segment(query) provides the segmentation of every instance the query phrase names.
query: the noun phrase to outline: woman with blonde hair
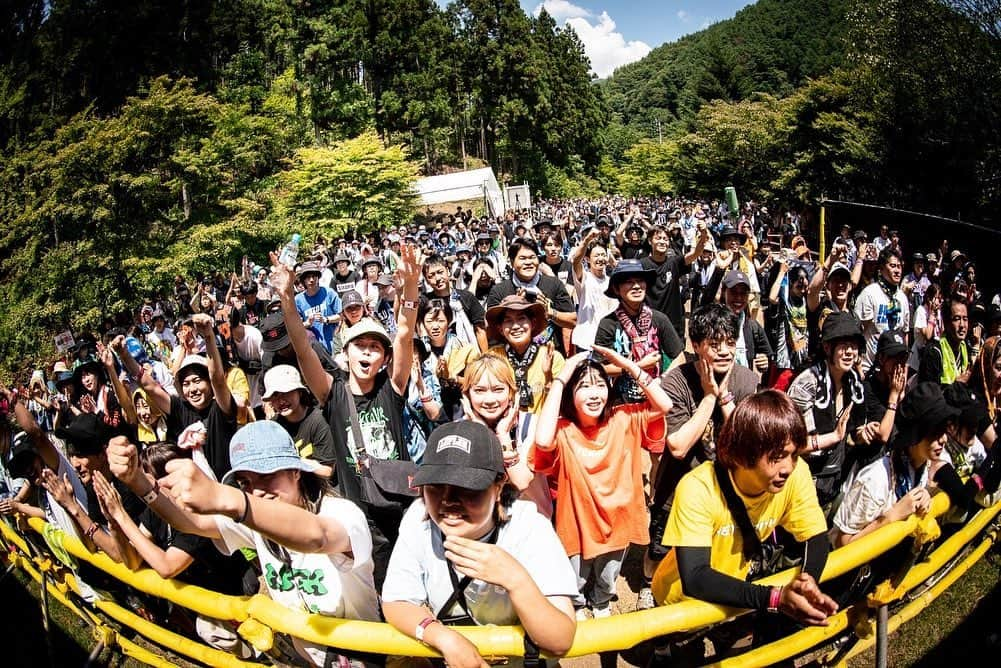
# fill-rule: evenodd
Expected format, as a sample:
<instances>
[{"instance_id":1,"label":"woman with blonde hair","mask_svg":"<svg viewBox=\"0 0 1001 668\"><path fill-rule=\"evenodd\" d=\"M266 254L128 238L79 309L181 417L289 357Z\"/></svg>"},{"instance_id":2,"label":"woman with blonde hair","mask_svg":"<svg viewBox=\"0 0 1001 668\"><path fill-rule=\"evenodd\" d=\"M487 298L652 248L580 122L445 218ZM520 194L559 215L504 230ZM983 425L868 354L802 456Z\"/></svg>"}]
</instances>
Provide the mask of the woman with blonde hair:
<instances>
[{"instance_id":1,"label":"woman with blonde hair","mask_svg":"<svg viewBox=\"0 0 1001 668\"><path fill-rule=\"evenodd\" d=\"M513 370L506 359L496 354L487 352L481 355L469 363L465 369L462 387L465 418L485 425L495 434L500 442L510 482L521 492L521 498L534 502L540 512L548 518L552 516L552 499L545 476L535 474L528 466L528 450L532 442L531 423L524 433L517 428L521 417L517 399L517 386Z\"/></svg>"}]
</instances>

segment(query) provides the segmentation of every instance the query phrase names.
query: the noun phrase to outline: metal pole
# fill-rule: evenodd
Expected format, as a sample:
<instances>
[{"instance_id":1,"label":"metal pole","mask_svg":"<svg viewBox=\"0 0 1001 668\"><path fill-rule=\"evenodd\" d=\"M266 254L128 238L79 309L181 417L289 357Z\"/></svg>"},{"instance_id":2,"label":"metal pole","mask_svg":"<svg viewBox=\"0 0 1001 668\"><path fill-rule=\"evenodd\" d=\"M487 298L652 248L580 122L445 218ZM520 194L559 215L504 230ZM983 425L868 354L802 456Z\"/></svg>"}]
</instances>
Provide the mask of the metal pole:
<instances>
[{"instance_id":1,"label":"metal pole","mask_svg":"<svg viewBox=\"0 0 1001 668\"><path fill-rule=\"evenodd\" d=\"M887 664L888 644L888 606L884 604L880 606L877 610L876 641L876 668L886 668Z\"/></svg>"},{"instance_id":2,"label":"metal pole","mask_svg":"<svg viewBox=\"0 0 1001 668\"><path fill-rule=\"evenodd\" d=\"M58 665L55 660L55 654L50 631L49 601L48 596L48 571L42 568L41 573L40 593L43 627L45 634L46 646L50 665L54 668Z\"/></svg>"},{"instance_id":3,"label":"metal pole","mask_svg":"<svg viewBox=\"0 0 1001 668\"><path fill-rule=\"evenodd\" d=\"M819 258L821 263L825 262L826 258L826 239L825 208L824 204L821 204L820 211L819 247Z\"/></svg>"},{"instance_id":4,"label":"metal pole","mask_svg":"<svg viewBox=\"0 0 1001 668\"><path fill-rule=\"evenodd\" d=\"M88 668L96 663L105 649L105 641L101 640L94 648L89 655L84 667Z\"/></svg>"}]
</instances>

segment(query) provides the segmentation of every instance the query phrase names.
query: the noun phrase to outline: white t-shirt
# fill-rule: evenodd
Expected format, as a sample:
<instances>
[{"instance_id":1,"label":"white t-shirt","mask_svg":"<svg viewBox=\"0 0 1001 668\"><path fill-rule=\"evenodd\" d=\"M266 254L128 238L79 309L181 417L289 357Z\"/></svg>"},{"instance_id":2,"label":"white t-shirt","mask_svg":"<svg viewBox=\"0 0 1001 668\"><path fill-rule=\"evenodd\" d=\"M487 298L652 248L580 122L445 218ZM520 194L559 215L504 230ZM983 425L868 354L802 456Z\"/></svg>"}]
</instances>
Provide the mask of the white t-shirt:
<instances>
[{"instance_id":1,"label":"white t-shirt","mask_svg":"<svg viewBox=\"0 0 1001 668\"><path fill-rule=\"evenodd\" d=\"M911 369L918 370L920 366L920 361L922 352L928 341L922 330L928 325L927 316L927 311L925 305L920 305L916 307L913 320L914 342L911 348L908 365Z\"/></svg>"},{"instance_id":2,"label":"white t-shirt","mask_svg":"<svg viewBox=\"0 0 1001 668\"><path fill-rule=\"evenodd\" d=\"M845 535L856 535L872 522L891 509L897 500L893 485L890 455L870 464L859 471L845 495L833 521L833 525ZM928 478L928 466L924 466L916 486L927 486Z\"/></svg>"},{"instance_id":3,"label":"white t-shirt","mask_svg":"<svg viewBox=\"0 0 1001 668\"><path fill-rule=\"evenodd\" d=\"M241 341L234 343L241 359L261 361L262 357L262 344L263 338L261 332L255 327L248 325L243 325L244 335ZM250 408L256 408L261 406L261 389L258 382L258 374L248 374L247 378L250 389Z\"/></svg>"},{"instance_id":4,"label":"white t-shirt","mask_svg":"<svg viewBox=\"0 0 1001 668\"><path fill-rule=\"evenodd\" d=\"M287 550L288 560L284 562L274 554L260 533L221 515L215 517L224 547L230 554L241 548L254 548L259 556L265 583L272 599L291 609L303 610L327 616L368 621L380 621L377 596L374 585L371 536L364 513L353 502L327 495L323 500L319 513L320 517L335 519L342 525L349 536L352 556L342 553L308 554ZM326 653L325 647L294 638L293 643L300 655L322 667Z\"/></svg>"},{"instance_id":5,"label":"white t-shirt","mask_svg":"<svg viewBox=\"0 0 1001 668\"><path fill-rule=\"evenodd\" d=\"M910 306L906 295L898 288L894 296L899 311L891 318L889 312L893 305L880 284L875 282L865 288L860 294L856 302L855 315L862 324L866 347L862 354L863 375L867 373L875 358L879 336L885 331L892 329L905 333L910 320Z\"/></svg>"},{"instance_id":6,"label":"white t-shirt","mask_svg":"<svg viewBox=\"0 0 1001 668\"><path fill-rule=\"evenodd\" d=\"M401 522L399 537L391 556L382 593L383 601L404 601L419 605L426 605L436 614L454 592L445 557L441 532L426 515L426 510L422 500L418 499L410 507ZM517 500L511 507L508 522L501 526L496 544L510 554L524 567L545 596L567 596L577 605L584 604L578 589L576 575L551 523L539 513L532 502ZM520 623L507 591L501 587L473 579L464 591L470 613L480 625L510 625ZM462 614L461 607L457 604L445 614Z\"/></svg>"},{"instance_id":7,"label":"white t-shirt","mask_svg":"<svg viewBox=\"0 0 1001 668\"><path fill-rule=\"evenodd\" d=\"M62 505L61 506L47 490L43 507L46 521L51 525L74 537L81 542L84 542L79 526ZM56 477L61 481L65 476L70 480L73 490L74 497L84 512L89 514L86 490L78 474L65 456L56 449L59 459ZM101 597L90 586L77 576L76 580L81 597L89 603ZM68 562L64 562L76 571L76 560L69 556ZM48 534L43 534L43 538L51 545ZM53 551L58 555L63 551L59 549ZM51 540L59 540L55 536Z\"/></svg>"},{"instance_id":8,"label":"white t-shirt","mask_svg":"<svg viewBox=\"0 0 1001 668\"><path fill-rule=\"evenodd\" d=\"M590 349L594 343L597 329L601 319L616 309L619 303L618 299L609 297L604 293L610 283L608 275L601 279L597 278L592 272L586 269L582 269L582 282L573 277L578 306L577 311L578 316L577 323L573 330L571 340L578 349Z\"/></svg>"}]
</instances>

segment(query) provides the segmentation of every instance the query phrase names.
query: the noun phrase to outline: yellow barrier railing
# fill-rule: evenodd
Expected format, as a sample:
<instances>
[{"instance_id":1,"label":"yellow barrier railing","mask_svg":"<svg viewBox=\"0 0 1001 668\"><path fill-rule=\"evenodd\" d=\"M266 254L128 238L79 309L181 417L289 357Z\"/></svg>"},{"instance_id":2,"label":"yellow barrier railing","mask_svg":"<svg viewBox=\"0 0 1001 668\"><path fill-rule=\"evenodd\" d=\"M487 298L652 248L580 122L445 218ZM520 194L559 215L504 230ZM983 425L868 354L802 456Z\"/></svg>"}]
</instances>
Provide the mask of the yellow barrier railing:
<instances>
[{"instance_id":1,"label":"yellow barrier railing","mask_svg":"<svg viewBox=\"0 0 1001 668\"><path fill-rule=\"evenodd\" d=\"M286 633L320 645L392 655L433 657L438 654L387 624L340 619L290 610L265 596L229 596L163 578L147 567L134 572L102 555L92 553L73 537L62 534L62 547L70 554L97 567L136 589L162 598L206 616L239 623L239 634L260 651L272 649L274 633ZM869 599L831 617L829 626L805 629L774 643L760 647L718 665L768 665L821 647L850 628L872 627L867 608L896 601L938 572L967 545L980 536L1001 510L1001 503L981 511L926 558L900 576L896 588L885 582ZM717 623L744 612L691 599L674 605L578 623L578 632L567 657L631 648L644 641ZM146 663L163 664L155 654L120 636L85 606L74 604L67 591L76 590L72 572L57 566L48 556L33 557L25 539L1 521L0 530L9 550L4 556L40 583L42 569L52 573L47 586L55 599L96 627L95 636ZM821 580L830 580L872 560L912 535L919 541L938 536L934 519L948 511L948 498L941 493L934 498L929 516L896 522L831 553ZM207 665L218 666L254 665L158 626L111 602L103 599L93 606L107 617L136 631L149 641ZM524 649L524 633L520 627L457 627L458 631L470 639L484 656L522 656ZM944 590L942 582L954 582L953 572L904 609L915 614L928 604L930 594ZM764 584L784 584L794 577L798 569L790 569L759 581ZM974 551L978 559L994 541L993 531ZM32 530L41 533L46 524L34 518L27 521ZM976 560L968 556L960 564L969 564Z\"/></svg>"}]
</instances>

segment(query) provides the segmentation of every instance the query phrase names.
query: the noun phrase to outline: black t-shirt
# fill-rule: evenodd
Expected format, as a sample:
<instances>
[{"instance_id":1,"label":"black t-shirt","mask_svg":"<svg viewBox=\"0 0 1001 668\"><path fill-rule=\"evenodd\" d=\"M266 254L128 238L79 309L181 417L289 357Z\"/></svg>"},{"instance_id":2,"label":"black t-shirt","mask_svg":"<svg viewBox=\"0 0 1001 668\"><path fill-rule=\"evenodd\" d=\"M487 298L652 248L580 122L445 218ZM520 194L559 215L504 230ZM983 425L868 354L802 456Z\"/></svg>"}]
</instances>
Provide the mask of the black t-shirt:
<instances>
[{"instance_id":1,"label":"black t-shirt","mask_svg":"<svg viewBox=\"0 0 1001 668\"><path fill-rule=\"evenodd\" d=\"M339 369L333 375L330 393L324 411L330 428L336 460L334 464L337 474L337 487L342 496L356 502L361 502L350 413L347 402L353 400L358 416L359 426L367 453L374 458L410 461L410 456L403 435L403 423L404 397L396 392L387 373L382 370L377 376L373 390L366 395L354 395L350 393L347 373Z\"/></svg>"},{"instance_id":2,"label":"black t-shirt","mask_svg":"<svg viewBox=\"0 0 1001 668\"><path fill-rule=\"evenodd\" d=\"M555 264L552 264L547 261L545 263L552 271L554 276L564 283L570 283L572 279L571 277L572 265L566 258L561 258L559 262Z\"/></svg>"},{"instance_id":3,"label":"black t-shirt","mask_svg":"<svg viewBox=\"0 0 1001 668\"><path fill-rule=\"evenodd\" d=\"M457 289L453 288L452 292L458 294L458 299L467 317L472 325L481 327L485 327L485 311L482 305L475 295L467 290ZM439 297L432 292L429 292L422 296L422 301L438 298L450 301L450 297Z\"/></svg>"},{"instance_id":4,"label":"black t-shirt","mask_svg":"<svg viewBox=\"0 0 1001 668\"><path fill-rule=\"evenodd\" d=\"M245 303L240 309L241 318L245 324L252 326L257 327L262 319L265 317L266 305L263 300L257 299L253 305Z\"/></svg>"},{"instance_id":5,"label":"black t-shirt","mask_svg":"<svg viewBox=\"0 0 1001 668\"><path fill-rule=\"evenodd\" d=\"M294 423L281 416L276 416L274 420L288 432L302 457L309 458L324 464L334 464L336 457L330 427L321 411L311 405L307 410L305 417L300 422Z\"/></svg>"},{"instance_id":6,"label":"black t-shirt","mask_svg":"<svg viewBox=\"0 0 1001 668\"><path fill-rule=\"evenodd\" d=\"M355 271L351 271L345 276L335 273L331 282L332 287L337 293L339 297L343 298L344 294L351 290L356 290L355 285L360 278L359 274Z\"/></svg>"},{"instance_id":7,"label":"black t-shirt","mask_svg":"<svg viewBox=\"0 0 1001 668\"><path fill-rule=\"evenodd\" d=\"M649 243L645 241L643 241L633 244L634 243L627 242L621 245L620 248L621 255L623 259L641 259L648 256L650 254L651 250Z\"/></svg>"},{"instance_id":8,"label":"black t-shirt","mask_svg":"<svg viewBox=\"0 0 1001 668\"><path fill-rule=\"evenodd\" d=\"M165 551L171 547L181 550L193 558L193 562L183 571L175 576L176 580L228 595L243 595L242 577L248 565L246 560L239 551L230 556L223 555L214 546L211 540L205 537L180 532L174 529L153 511L146 507L137 521L148 530L154 543Z\"/></svg>"},{"instance_id":9,"label":"black t-shirt","mask_svg":"<svg viewBox=\"0 0 1001 668\"><path fill-rule=\"evenodd\" d=\"M669 252L662 263L658 263L650 256L642 258L641 262L644 269L654 270L657 275L653 285L647 287L646 302L655 310L664 313L669 319L677 332L684 332L683 309L679 279L689 270L683 255Z\"/></svg>"},{"instance_id":10,"label":"black t-shirt","mask_svg":"<svg viewBox=\"0 0 1001 668\"><path fill-rule=\"evenodd\" d=\"M659 349L662 355L660 367L654 375L658 376L665 371L672 361L682 354L684 345L667 316L657 310L652 310L652 327L657 333ZM619 322L617 312L613 311L600 320L595 337L595 345L611 349L629 359L632 353L632 343ZM625 401L631 403L646 401L646 396L644 392L628 373L622 373L616 379L613 385L614 392ZM637 318L632 318L634 325Z\"/></svg>"},{"instance_id":11,"label":"black t-shirt","mask_svg":"<svg viewBox=\"0 0 1001 668\"><path fill-rule=\"evenodd\" d=\"M217 478L221 480L225 473L230 470L229 448L231 439L237 429L236 417L237 409L235 401L231 395L231 406L230 415L224 413L214 398L206 409L201 412L195 410L185 401L176 396L171 396L170 411L166 418L168 441L177 442L178 436L189 426L201 420L207 430L207 439L203 448L203 452Z\"/></svg>"}]
</instances>

